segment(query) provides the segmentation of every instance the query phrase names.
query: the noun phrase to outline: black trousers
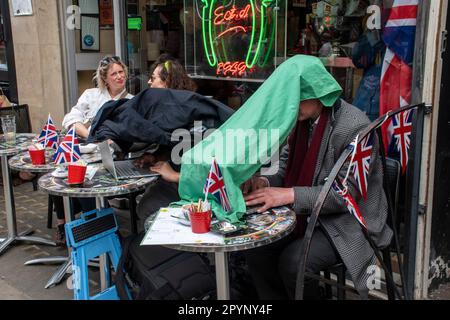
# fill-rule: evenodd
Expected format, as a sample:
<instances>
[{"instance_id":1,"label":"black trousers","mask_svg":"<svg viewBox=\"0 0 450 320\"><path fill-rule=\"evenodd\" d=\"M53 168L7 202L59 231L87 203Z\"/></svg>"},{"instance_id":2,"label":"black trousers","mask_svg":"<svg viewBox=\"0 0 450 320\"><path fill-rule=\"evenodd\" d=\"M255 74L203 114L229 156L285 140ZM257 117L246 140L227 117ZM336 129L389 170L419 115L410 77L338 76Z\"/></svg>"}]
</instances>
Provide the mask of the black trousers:
<instances>
[{"instance_id":1,"label":"black trousers","mask_svg":"<svg viewBox=\"0 0 450 320\"><path fill-rule=\"evenodd\" d=\"M88 212L96 209L96 203L95 198L71 198L72 211L75 215L80 212ZM63 201L63 197L59 196L51 196L55 208L56 214L58 219L62 220L65 218Z\"/></svg>"},{"instance_id":2,"label":"black trousers","mask_svg":"<svg viewBox=\"0 0 450 320\"><path fill-rule=\"evenodd\" d=\"M155 213L162 207L167 207L170 203L175 202L180 200L178 192L178 184L168 182L163 180L159 180L159 181L152 185L148 187L146 191L141 199L138 204L137 208L137 212L139 217L139 221L138 230L144 230L144 224L146 219L151 215Z\"/></svg>"},{"instance_id":3,"label":"black trousers","mask_svg":"<svg viewBox=\"0 0 450 320\"><path fill-rule=\"evenodd\" d=\"M250 250L245 253L250 272L260 299L265 300L278 300L295 299L296 282L299 263L301 258L300 251L303 239L291 233L291 235L273 244ZM317 274L322 270L339 262L340 258L334 247L321 227L317 227L314 232L306 265L306 272ZM305 277L304 300L311 300L319 298L319 290L318 281Z\"/></svg>"}]
</instances>

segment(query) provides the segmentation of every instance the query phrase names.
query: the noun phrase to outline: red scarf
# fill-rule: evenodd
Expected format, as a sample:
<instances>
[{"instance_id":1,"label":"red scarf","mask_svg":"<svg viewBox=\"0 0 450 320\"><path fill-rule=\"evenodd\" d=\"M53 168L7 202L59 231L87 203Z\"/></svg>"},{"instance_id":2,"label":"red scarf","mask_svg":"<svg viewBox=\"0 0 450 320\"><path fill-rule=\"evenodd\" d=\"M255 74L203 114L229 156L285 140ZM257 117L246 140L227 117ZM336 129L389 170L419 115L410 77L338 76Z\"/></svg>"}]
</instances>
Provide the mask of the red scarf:
<instances>
[{"instance_id":1,"label":"red scarf","mask_svg":"<svg viewBox=\"0 0 450 320\"><path fill-rule=\"evenodd\" d=\"M318 157L324 133L328 122L329 114L329 110L324 108L321 115L318 123L313 135L310 145L308 149L309 129L309 120L302 121L298 121L297 125L289 139L289 157L286 171L284 187L288 188L302 186L311 187L312 185ZM298 217L297 230L300 236L303 236L306 229L306 217L302 216L303 217Z\"/></svg>"}]
</instances>

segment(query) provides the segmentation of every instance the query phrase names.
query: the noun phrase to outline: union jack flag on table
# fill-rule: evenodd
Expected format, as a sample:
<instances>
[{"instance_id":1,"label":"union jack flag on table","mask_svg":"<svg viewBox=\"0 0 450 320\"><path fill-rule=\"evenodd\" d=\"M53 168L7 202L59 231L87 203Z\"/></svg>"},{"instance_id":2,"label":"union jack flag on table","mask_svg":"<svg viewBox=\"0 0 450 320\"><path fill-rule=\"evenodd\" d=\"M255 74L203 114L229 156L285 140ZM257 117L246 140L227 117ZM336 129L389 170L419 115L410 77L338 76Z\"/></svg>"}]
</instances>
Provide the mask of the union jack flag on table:
<instances>
[{"instance_id":1,"label":"union jack flag on table","mask_svg":"<svg viewBox=\"0 0 450 320\"><path fill-rule=\"evenodd\" d=\"M395 139L395 146L400 155L400 160L402 168L402 174L405 173L408 161L408 153L410 145L410 141L412 129L413 111L415 110L411 109L396 114L392 118L392 131L393 139Z\"/></svg>"},{"instance_id":2,"label":"union jack flag on table","mask_svg":"<svg viewBox=\"0 0 450 320\"><path fill-rule=\"evenodd\" d=\"M53 121L50 115L49 114L48 119L48 120L38 139L38 143L40 143L44 148L48 147L50 148L57 149L58 145L58 135Z\"/></svg>"},{"instance_id":3,"label":"union jack flag on table","mask_svg":"<svg viewBox=\"0 0 450 320\"><path fill-rule=\"evenodd\" d=\"M373 142L374 136L371 131L365 138L360 141L354 140L353 145L356 149L351 157L350 169L354 177L357 182L360 192L365 201L367 197L368 178L371 161L371 157L373 149Z\"/></svg>"},{"instance_id":4,"label":"union jack flag on table","mask_svg":"<svg viewBox=\"0 0 450 320\"><path fill-rule=\"evenodd\" d=\"M223 176L219 167L215 159L213 161L206 183L204 187L204 194L207 195L208 193L213 195L220 204L225 212L230 212L231 208L226 189Z\"/></svg>"},{"instance_id":5,"label":"union jack flag on table","mask_svg":"<svg viewBox=\"0 0 450 320\"><path fill-rule=\"evenodd\" d=\"M335 180L332 185L332 188L344 199L346 206L349 211L366 230L367 226L365 221L362 215L356 202L349 192L347 187L341 188Z\"/></svg>"},{"instance_id":6,"label":"union jack flag on table","mask_svg":"<svg viewBox=\"0 0 450 320\"><path fill-rule=\"evenodd\" d=\"M75 129L71 129L67 134L64 139L60 144L57 151L53 157L55 164L71 163L76 162L81 159L81 154L78 140L75 133Z\"/></svg>"}]
</instances>

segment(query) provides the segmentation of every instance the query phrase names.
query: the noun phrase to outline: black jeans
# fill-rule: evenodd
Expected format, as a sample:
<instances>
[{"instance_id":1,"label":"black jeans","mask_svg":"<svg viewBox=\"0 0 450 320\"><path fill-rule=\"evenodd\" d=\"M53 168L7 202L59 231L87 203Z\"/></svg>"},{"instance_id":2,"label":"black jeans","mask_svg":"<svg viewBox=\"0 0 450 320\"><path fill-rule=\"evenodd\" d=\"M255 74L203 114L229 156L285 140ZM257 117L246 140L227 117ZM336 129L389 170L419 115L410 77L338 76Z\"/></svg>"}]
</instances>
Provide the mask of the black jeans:
<instances>
[{"instance_id":1,"label":"black jeans","mask_svg":"<svg viewBox=\"0 0 450 320\"><path fill-rule=\"evenodd\" d=\"M299 262L301 258L300 251L303 239L297 238L295 234L291 235L281 240L270 245L250 250L245 253L250 272L260 299L265 300L277 300L294 299ZM340 258L327 236L321 228L317 227L314 232L306 265L306 272L317 274L322 270L339 262ZM318 281L305 277L304 296L305 300L319 299L319 292Z\"/></svg>"},{"instance_id":2,"label":"black jeans","mask_svg":"<svg viewBox=\"0 0 450 320\"><path fill-rule=\"evenodd\" d=\"M175 202L180 200L178 192L178 184L169 182L163 180L159 180L159 181L152 185L148 187L146 191L141 199L138 204L137 208L137 212L139 217L139 221L138 230L144 230L144 224L146 219L151 215L157 212L161 207L167 207L170 203Z\"/></svg>"}]
</instances>

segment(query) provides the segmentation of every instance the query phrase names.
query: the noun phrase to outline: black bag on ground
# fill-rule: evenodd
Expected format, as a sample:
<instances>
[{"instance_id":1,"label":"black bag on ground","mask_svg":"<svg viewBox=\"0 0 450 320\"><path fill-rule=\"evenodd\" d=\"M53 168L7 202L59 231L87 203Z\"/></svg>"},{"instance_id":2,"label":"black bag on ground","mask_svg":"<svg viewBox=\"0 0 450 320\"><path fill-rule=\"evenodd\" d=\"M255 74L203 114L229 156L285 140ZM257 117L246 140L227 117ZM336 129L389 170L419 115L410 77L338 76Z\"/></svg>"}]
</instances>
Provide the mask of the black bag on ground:
<instances>
[{"instance_id":1,"label":"black bag on ground","mask_svg":"<svg viewBox=\"0 0 450 320\"><path fill-rule=\"evenodd\" d=\"M130 236L124 239L122 246L122 255L120 259L116 276L116 287L120 298L124 300L190 300L194 299L201 300L214 298L216 294L215 289L216 289L215 278L209 265L199 254L174 250L160 246L139 246L145 234L141 233L142 234Z\"/></svg>"}]
</instances>

